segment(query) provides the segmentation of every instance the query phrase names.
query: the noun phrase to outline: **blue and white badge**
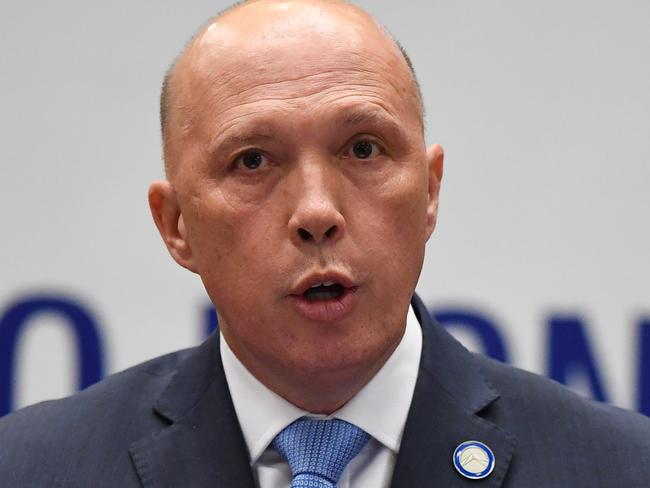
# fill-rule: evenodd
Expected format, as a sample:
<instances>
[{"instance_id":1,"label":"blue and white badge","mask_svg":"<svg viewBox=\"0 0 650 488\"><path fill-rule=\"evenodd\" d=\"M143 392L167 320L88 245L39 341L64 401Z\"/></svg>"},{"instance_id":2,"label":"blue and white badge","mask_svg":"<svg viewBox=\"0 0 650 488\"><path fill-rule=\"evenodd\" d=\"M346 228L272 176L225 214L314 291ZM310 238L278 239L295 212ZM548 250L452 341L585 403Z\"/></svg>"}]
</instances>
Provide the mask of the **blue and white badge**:
<instances>
[{"instance_id":1,"label":"blue and white badge","mask_svg":"<svg viewBox=\"0 0 650 488\"><path fill-rule=\"evenodd\" d=\"M453 463L457 471L463 476L469 479L479 480L485 478L493 471L495 464L495 457L489 447L482 443L477 441L467 441L460 444L455 450L453 456Z\"/></svg>"}]
</instances>

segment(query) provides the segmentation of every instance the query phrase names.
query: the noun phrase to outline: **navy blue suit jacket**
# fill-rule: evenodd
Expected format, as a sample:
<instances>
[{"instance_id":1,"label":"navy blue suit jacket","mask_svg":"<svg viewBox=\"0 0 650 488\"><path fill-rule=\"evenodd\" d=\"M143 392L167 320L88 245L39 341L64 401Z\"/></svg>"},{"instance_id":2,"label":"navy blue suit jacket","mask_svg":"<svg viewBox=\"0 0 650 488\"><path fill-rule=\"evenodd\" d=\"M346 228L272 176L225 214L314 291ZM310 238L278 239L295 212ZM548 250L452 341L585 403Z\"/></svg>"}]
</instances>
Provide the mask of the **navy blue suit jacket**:
<instances>
[{"instance_id":1,"label":"navy blue suit jacket","mask_svg":"<svg viewBox=\"0 0 650 488\"><path fill-rule=\"evenodd\" d=\"M423 348L420 370L392 482L394 488L463 487L628 487L650 487L650 420L637 414L583 399L555 382L468 352L431 319L420 299L414 297L413 304L423 330ZM167 355L111 376L96 385L69 398L41 403L0 419L0 487L173 487L254 488L247 451L226 384L220 356L217 333L201 346ZM466 440L480 440L493 450L497 462L491 475L479 482L461 478L452 465L454 447Z\"/></svg>"}]
</instances>

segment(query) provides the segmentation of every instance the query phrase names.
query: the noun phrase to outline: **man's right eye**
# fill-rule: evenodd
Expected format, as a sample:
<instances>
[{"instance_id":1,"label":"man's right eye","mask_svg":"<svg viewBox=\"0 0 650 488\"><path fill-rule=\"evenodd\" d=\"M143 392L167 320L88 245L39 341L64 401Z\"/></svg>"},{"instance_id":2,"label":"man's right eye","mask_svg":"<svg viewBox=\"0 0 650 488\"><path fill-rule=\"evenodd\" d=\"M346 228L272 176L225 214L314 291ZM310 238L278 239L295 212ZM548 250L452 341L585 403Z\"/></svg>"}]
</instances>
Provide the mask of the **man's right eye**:
<instances>
[{"instance_id":1,"label":"man's right eye","mask_svg":"<svg viewBox=\"0 0 650 488\"><path fill-rule=\"evenodd\" d=\"M257 151L250 151L243 154L237 158L236 163L241 165L245 168L249 170L256 170L264 161L264 156L261 152Z\"/></svg>"}]
</instances>

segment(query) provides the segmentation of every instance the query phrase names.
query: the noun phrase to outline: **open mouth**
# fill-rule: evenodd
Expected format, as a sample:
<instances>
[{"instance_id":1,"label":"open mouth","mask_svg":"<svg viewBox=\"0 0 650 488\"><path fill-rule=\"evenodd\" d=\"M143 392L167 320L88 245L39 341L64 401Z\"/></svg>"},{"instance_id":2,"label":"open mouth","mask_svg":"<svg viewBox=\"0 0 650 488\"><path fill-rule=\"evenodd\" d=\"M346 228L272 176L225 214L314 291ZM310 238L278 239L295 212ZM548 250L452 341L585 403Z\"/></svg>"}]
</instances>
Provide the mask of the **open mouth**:
<instances>
[{"instance_id":1,"label":"open mouth","mask_svg":"<svg viewBox=\"0 0 650 488\"><path fill-rule=\"evenodd\" d=\"M309 287L302 295L306 299L310 301L316 301L331 300L340 298L345 292L344 286L337 282L333 281L328 281L321 283L317 283Z\"/></svg>"},{"instance_id":2,"label":"open mouth","mask_svg":"<svg viewBox=\"0 0 650 488\"><path fill-rule=\"evenodd\" d=\"M294 286L290 296L297 312L311 321L326 324L335 324L342 320L353 311L359 299L357 292L360 285L351 278L342 273L331 271L318 274L314 273L306 277Z\"/></svg>"}]
</instances>

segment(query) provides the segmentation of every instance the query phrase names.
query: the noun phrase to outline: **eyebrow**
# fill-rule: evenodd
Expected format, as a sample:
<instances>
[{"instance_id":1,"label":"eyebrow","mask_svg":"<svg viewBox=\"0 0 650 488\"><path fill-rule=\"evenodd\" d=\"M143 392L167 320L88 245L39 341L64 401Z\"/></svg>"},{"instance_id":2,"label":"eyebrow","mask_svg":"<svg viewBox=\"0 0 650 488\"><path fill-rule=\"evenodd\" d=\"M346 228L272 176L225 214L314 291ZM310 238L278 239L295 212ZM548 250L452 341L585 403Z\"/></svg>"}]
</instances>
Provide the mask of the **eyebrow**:
<instances>
[{"instance_id":1,"label":"eyebrow","mask_svg":"<svg viewBox=\"0 0 650 488\"><path fill-rule=\"evenodd\" d=\"M347 126L355 126L369 124L383 126L390 126L399 127L399 124L393 116L388 113L383 109L377 108L353 107L351 108L343 109L336 118L339 124Z\"/></svg>"},{"instance_id":2,"label":"eyebrow","mask_svg":"<svg viewBox=\"0 0 650 488\"><path fill-rule=\"evenodd\" d=\"M257 143L269 141L276 139L275 132L271 125L255 126L254 132L249 131L250 126L247 123L241 129L233 128L229 129L225 135L220 134L210 142L208 152L211 154L228 153L234 148L247 145L254 145Z\"/></svg>"}]
</instances>

